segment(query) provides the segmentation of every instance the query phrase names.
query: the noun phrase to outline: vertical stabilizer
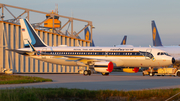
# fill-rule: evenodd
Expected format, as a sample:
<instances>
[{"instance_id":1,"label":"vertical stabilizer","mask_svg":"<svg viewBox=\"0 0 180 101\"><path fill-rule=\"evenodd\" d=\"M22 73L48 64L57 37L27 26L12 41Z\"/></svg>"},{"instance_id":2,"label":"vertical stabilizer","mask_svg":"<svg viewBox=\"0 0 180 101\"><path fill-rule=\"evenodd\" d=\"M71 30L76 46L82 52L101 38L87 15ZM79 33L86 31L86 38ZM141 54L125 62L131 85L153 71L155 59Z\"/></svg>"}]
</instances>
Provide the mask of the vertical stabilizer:
<instances>
[{"instance_id":1,"label":"vertical stabilizer","mask_svg":"<svg viewBox=\"0 0 180 101\"><path fill-rule=\"evenodd\" d=\"M47 46L41 39L32 26L28 21L27 19L20 19L21 29L23 38L24 44L25 47L29 47L29 45L28 41L35 47L46 47Z\"/></svg>"},{"instance_id":2,"label":"vertical stabilizer","mask_svg":"<svg viewBox=\"0 0 180 101\"><path fill-rule=\"evenodd\" d=\"M84 30L85 34L85 39L87 40L91 40L91 34L88 27ZM95 45L93 40L92 38L92 43L90 43L90 46L94 47Z\"/></svg>"},{"instance_id":3,"label":"vertical stabilizer","mask_svg":"<svg viewBox=\"0 0 180 101\"><path fill-rule=\"evenodd\" d=\"M153 42L153 46L163 46L161 42L161 40L157 29L154 19L152 22L152 34Z\"/></svg>"},{"instance_id":4,"label":"vertical stabilizer","mask_svg":"<svg viewBox=\"0 0 180 101\"><path fill-rule=\"evenodd\" d=\"M127 36L125 35L120 45L126 45L126 42Z\"/></svg>"}]
</instances>

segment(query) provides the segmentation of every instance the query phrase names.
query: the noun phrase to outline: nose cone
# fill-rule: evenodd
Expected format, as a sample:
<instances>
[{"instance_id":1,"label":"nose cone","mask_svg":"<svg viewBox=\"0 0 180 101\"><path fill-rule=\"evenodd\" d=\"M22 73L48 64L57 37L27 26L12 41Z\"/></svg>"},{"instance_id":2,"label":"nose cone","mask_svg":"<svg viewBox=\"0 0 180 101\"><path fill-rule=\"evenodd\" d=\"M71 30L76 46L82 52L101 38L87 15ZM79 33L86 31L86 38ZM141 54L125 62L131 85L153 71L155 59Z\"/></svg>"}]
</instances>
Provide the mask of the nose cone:
<instances>
[{"instance_id":1,"label":"nose cone","mask_svg":"<svg viewBox=\"0 0 180 101\"><path fill-rule=\"evenodd\" d=\"M172 61L173 65L175 62L175 58L173 56Z\"/></svg>"}]
</instances>

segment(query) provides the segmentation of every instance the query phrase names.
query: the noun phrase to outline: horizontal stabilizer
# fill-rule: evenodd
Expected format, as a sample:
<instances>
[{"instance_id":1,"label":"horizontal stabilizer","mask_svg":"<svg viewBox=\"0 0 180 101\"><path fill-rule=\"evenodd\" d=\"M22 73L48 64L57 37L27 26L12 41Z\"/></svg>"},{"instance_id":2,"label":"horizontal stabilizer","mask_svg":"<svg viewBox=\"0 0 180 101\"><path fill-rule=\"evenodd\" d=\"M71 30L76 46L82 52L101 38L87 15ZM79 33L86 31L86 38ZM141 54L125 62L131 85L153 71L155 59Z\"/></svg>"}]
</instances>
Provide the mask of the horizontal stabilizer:
<instances>
[{"instance_id":1,"label":"horizontal stabilizer","mask_svg":"<svg viewBox=\"0 0 180 101\"><path fill-rule=\"evenodd\" d=\"M4 50L15 52L20 54L23 55L31 53L33 53L35 52L21 50L11 49L6 49Z\"/></svg>"}]
</instances>

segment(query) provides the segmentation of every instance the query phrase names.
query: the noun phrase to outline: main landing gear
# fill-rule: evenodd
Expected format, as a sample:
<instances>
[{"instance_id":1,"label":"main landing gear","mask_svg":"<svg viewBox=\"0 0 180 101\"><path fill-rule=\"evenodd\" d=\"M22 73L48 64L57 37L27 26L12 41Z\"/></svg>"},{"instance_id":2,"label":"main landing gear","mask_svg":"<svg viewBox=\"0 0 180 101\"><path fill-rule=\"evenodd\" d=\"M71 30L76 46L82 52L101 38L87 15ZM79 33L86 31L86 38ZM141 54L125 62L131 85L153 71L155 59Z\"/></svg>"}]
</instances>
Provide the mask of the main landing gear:
<instances>
[{"instance_id":1,"label":"main landing gear","mask_svg":"<svg viewBox=\"0 0 180 101\"><path fill-rule=\"evenodd\" d=\"M82 74L86 75L84 76L91 75L91 70L84 70L84 73Z\"/></svg>"}]
</instances>

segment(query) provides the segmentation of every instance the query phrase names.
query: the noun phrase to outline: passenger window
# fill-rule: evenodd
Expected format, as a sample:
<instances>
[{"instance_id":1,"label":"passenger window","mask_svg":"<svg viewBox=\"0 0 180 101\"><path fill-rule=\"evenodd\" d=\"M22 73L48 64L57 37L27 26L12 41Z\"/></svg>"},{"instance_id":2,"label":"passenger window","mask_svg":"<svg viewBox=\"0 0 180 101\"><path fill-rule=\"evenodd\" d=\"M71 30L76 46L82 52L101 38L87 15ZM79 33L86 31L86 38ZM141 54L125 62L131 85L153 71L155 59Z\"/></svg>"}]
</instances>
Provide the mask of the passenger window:
<instances>
[{"instance_id":1,"label":"passenger window","mask_svg":"<svg viewBox=\"0 0 180 101\"><path fill-rule=\"evenodd\" d=\"M160 55L160 52L158 52L157 55Z\"/></svg>"}]
</instances>

